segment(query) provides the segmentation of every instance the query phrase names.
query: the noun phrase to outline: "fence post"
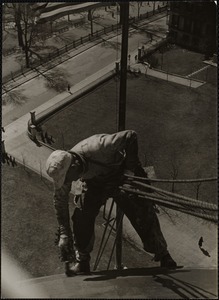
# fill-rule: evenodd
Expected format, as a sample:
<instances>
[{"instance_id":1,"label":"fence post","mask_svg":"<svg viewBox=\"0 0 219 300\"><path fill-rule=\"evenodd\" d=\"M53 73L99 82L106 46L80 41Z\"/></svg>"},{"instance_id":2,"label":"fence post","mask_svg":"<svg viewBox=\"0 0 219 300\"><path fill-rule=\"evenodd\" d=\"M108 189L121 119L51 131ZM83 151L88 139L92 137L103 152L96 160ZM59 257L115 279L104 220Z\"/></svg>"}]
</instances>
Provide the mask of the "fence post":
<instances>
[{"instance_id":1,"label":"fence post","mask_svg":"<svg viewBox=\"0 0 219 300\"><path fill-rule=\"evenodd\" d=\"M31 112L30 111L31 117L31 123L34 125L36 125L36 122L35 111Z\"/></svg>"},{"instance_id":2,"label":"fence post","mask_svg":"<svg viewBox=\"0 0 219 300\"><path fill-rule=\"evenodd\" d=\"M12 80L14 80L13 73L14 72L11 72L11 76Z\"/></svg>"},{"instance_id":3,"label":"fence post","mask_svg":"<svg viewBox=\"0 0 219 300\"><path fill-rule=\"evenodd\" d=\"M37 130L35 125L30 125L30 132L31 134L35 141L36 137L36 134Z\"/></svg>"}]
</instances>

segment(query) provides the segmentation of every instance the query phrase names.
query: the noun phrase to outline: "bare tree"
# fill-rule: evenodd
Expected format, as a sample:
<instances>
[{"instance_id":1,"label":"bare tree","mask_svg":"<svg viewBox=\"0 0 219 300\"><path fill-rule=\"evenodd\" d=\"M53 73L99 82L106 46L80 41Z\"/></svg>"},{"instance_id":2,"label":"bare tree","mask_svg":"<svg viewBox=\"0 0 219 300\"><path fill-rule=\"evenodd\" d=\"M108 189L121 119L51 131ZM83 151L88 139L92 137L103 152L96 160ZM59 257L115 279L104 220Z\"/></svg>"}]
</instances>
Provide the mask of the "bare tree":
<instances>
[{"instance_id":1,"label":"bare tree","mask_svg":"<svg viewBox=\"0 0 219 300\"><path fill-rule=\"evenodd\" d=\"M170 173L171 179L176 180L178 176L179 172L179 165L176 152L174 151L171 156L170 167ZM174 194L175 190L175 184L173 181L171 190Z\"/></svg>"},{"instance_id":2,"label":"bare tree","mask_svg":"<svg viewBox=\"0 0 219 300\"><path fill-rule=\"evenodd\" d=\"M143 2L141 2L137 1L137 5L138 19L140 16L140 10L143 5Z\"/></svg>"},{"instance_id":3,"label":"bare tree","mask_svg":"<svg viewBox=\"0 0 219 300\"><path fill-rule=\"evenodd\" d=\"M8 6L11 10L14 17L18 39L18 43L20 47L21 47L25 54L26 67L29 68L30 66L30 57L33 53L34 54L38 57L40 56L39 55L31 49L32 44L36 31L35 14L33 8L35 4L33 3L29 3L11 2L13 3L8 3Z\"/></svg>"},{"instance_id":4,"label":"bare tree","mask_svg":"<svg viewBox=\"0 0 219 300\"><path fill-rule=\"evenodd\" d=\"M91 36L93 36L93 21L95 9L91 9L89 10L88 11L88 21L90 21L91 29Z\"/></svg>"}]
</instances>

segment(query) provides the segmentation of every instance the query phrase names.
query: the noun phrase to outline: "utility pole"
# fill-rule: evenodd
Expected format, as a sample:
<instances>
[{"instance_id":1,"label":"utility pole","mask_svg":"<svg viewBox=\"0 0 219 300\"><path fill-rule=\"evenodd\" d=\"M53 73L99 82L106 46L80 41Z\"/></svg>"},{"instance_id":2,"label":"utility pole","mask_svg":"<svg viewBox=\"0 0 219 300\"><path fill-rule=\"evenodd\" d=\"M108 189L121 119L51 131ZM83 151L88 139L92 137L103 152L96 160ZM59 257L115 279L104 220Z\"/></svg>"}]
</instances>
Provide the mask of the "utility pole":
<instances>
[{"instance_id":1,"label":"utility pole","mask_svg":"<svg viewBox=\"0 0 219 300\"><path fill-rule=\"evenodd\" d=\"M127 66L128 46L128 42L129 22L128 24L129 18L129 3L128 1L126 2L121 2L121 6L120 13L122 17L121 22L122 20L122 38L121 59L121 63L120 82L120 86L119 105L118 129L120 131L125 129L126 117L126 101L127 71Z\"/></svg>"},{"instance_id":2,"label":"utility pole","mask_svg":"<svg viewBox=\"0 0 219 300\"><path fill-rule=\"evenodd\" d=\"M122 37L121 60L120 83L119 106L118 127L118 131L121 131L125 129L126 121L126 97L127 75L127 65L128 47L128 43L129 21L129 2L120 2L120 19L122 26ZM122 223L123 213L117 205L116 212L116 217L117 221L116 226L117 231L116 242L116 269L122 269Z\"/></svg>"}]
</instances>

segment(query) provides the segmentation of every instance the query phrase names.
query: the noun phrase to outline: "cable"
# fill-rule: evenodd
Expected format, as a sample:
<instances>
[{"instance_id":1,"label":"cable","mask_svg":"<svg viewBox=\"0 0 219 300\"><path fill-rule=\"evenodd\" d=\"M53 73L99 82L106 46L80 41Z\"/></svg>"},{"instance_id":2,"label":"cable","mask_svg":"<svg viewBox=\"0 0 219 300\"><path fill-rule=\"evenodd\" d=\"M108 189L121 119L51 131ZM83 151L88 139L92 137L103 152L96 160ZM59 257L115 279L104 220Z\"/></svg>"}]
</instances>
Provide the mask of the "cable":
<instances>
[{"instance_id":1,"label":"cable","mask_svg":"<svg viewBox=\"0 0 219 300\"><path fill-rule=\"evenodd\" d=\"M147 197L148 200L157 201L161 202L162 203L170 202L170 203L186 205L186 206L210 210L214 211L218 211L218 209L217 205L211 204L212 203L202 202L197 200L189 201L179 200L181 199L167 198L162 196L158 197L154 196L149 193L145 193L145 192L133 189L120 186L120 189L125 191L131 193Z\"/></svg>"},{"instance_id":2,"label":"cable","mask_svg":"<svg viewBox=\"0 0 219 300\"><path fill-rule=\"evenodd\" d=\"M158 182L165 182L174 183L172 182L179 183L184 183L197 182L201 182L216 181L219 179L215 177L211 178L194 179L180 179L176 180L168 179L159 179L145 178L131 175L125 174L123 175L125 176L132 179L137 179L145 181Z\"/></svg>"},{"instance_id":3,"label":"cable","mask_svg":"<svg viewBox=\"0 0 219 300\"><path fill-rule=\"evenodd\" d=\"M158 192L162 192L167 195L172 196L172 197L181 199L189 202L197 203L204 203L207 207L207 205L213 209L218 210L217 205L210 203L204 202L188 197L174 193L169 192L156 187L136 181L132 181L132 184L134 184L138 186L143 187L148 189L148 188Z\"/></svg>"}]
</instances>

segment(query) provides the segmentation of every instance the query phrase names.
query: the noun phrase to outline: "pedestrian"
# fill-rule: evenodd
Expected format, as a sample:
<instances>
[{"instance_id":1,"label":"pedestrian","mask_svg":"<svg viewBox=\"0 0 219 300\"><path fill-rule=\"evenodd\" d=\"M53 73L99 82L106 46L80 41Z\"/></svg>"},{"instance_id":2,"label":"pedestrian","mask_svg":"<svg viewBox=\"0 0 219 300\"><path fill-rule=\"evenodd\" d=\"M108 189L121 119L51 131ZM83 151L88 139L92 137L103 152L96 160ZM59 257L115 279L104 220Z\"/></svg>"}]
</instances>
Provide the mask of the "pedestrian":
<instances>
[{"instance_id":1,"label":"pedestrian","mask_svg":"<svg viewBox=\"0 0 219 300\"><path fill-rule=\"evenodd\" d=\"M176 263L170 255L167 249L167 244L162 233L153 203L150 201L143 201L137 196L130 196L120 191L119 187L122 183L124 178L124 173L137 176L148 177L141 165L138 155L138 144L136 131L126 130L111 134L99 134L91 136L75 145L70 151L56 150L48 157L46 164L46 170L48 175L53 179L54 187L54 205L60 232L59 246L61 251L68 248L68 241L72 239L72 232L70 222L68 203L69 194L73 182L76 207L72 216L73 226L73 237L76 261L69 271L68 276L79 274L86 274L90 273L90 257L94 244L94 232L95 220L99 212L100 207L104 204L108 198L113 197L116 203L125 214L142 240L144 250L154 254L154 261L160 261L161 267L172 268L176 268ZM152 192L149 188L147 192Z\"/></svg>"},{"instance_id":2,"label":"pedestrian","mask_svg":"<svg viewBox=\"0 0 219 300\"><path fill-rule=\"evenodd\" d=\"M112 18L114 18L114 12L112 12Z\"/></svg>"},{"instance_id":3,"label":"pedestrian","mask_svg":"<svg viewBox=\"0 0 219 300\"><path fill-rule=\"evenodd\" d=\"M138 59L138 55L135 55L135 61L139 60Z\"/></svg>"},{"instance_id":4,"label":"pedestrian","mask_svg":"<svg viewBox=\"0 0 219 300\"><path fill-rule=\"evenodd\" d=\"M71 93L71 88L69 83L67 87L69 93Z\"/></svg>"}]
</instances>

